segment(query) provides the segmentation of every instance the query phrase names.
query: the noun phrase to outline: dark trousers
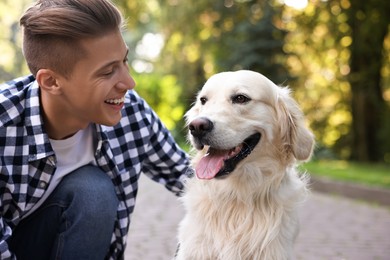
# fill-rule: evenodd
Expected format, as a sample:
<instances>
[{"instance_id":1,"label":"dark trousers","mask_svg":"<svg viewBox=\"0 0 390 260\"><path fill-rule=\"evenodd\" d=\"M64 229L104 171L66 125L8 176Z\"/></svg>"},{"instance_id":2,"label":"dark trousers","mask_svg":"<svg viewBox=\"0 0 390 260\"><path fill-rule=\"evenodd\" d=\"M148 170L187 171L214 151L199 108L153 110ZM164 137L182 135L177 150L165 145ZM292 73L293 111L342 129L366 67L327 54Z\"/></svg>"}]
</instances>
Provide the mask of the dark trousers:
<instances>
[{"instance_id":1,"label":"dark trousers","mask_svg":"<svg viewBox=\"0 0 390 260\"><path fill-rule=\"evenodd\" d=\"M99 168L92 166L84 166L65 176L42 206L25 219L24 218L14 230L9 245L11 252L15 253L18 260L30 259L61 259L65 260L82 259L104 259L109 249L117 213L118 201L111 179Z\"/></svg>"}]
</instances>

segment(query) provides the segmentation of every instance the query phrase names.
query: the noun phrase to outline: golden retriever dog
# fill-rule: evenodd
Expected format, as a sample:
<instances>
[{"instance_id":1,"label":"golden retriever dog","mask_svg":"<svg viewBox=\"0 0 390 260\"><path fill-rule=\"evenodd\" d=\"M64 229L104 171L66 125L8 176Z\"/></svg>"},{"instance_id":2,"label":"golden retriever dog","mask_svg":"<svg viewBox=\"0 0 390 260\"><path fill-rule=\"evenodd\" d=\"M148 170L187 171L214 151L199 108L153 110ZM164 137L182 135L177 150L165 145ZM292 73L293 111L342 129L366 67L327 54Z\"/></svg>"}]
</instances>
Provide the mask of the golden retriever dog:
<instances>
[{"instance_id":1,"label":"golden retriever dog","mask_svg":"<svg viewBox=\"0 0 390 260\"><path fill-rule=\"evenodd\" d=\"M303 113L291 96L288 88L279 87L260 73L246 70L231 72L224 72L213 75L205 84L200 92L194 105L185 115L189 130L189 140L197 152L193 159L196 178L190 178L186 184L186 191L181 199L187 212L179 227L178 237L179 243L176 260L219 260L292 259L293 243L299 228L297 208L305 199L307 192L307 178L296 170L297 161L307 161L312 153L314 142L313 135L305 126Z\"/></svg>"}]
</instances>

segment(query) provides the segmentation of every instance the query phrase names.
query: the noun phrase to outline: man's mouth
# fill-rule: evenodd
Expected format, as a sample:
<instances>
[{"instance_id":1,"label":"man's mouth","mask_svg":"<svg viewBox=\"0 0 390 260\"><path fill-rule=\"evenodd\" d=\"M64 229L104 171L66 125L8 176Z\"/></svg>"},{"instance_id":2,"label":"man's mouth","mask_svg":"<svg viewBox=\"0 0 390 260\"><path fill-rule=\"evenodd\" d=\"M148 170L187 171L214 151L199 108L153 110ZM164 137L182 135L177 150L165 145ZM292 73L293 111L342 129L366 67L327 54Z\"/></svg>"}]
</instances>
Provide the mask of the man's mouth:
<instances>
[{"instance_id":1,"label":"man's mouth","mask_svg":"<svg viewBox=\"0 0 390 260\"><path fill-rule=\"evenodd\" d=\"M115 99L108 99L104 101L105 103L113 105L119 105L123 103L124 103L125 99L125 96L123 96L123 97Z\"/></svg>"},{"instance_id":2,"label":"man's mouth","mask_svg":"<svg viewBox=\"0 0 390 260\"><path fill-rule=\"evenodd\" d=\"M196 174L199 179L208 179L224 177L233 172L237 165L251 153L260 140L261 136L260 132L252 135L247 138L239 145L231 149L227 150L220 150L210 147L207 153L198 163L195 170Z\"/></svg>"}]
</instances>

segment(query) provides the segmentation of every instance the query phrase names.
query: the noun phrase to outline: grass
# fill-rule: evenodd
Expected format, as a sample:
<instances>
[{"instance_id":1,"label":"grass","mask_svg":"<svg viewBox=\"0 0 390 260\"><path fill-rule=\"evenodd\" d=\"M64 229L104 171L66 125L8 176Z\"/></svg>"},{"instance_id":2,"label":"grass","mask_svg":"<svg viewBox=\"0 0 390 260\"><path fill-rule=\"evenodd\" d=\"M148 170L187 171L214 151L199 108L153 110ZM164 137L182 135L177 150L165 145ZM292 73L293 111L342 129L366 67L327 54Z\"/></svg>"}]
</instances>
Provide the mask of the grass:
<instances>
[{"instance_id":1,"label":"grass","mask_svg":"<svg viewBox=\"0 0 390 260\"><path fill-rule=\"evenodd\" d=\"M335 161L327 160L320 160L318 161L312 161L301 165L301 168L307 171L314 176L320 176L327 177L334 180L344 181L348 182L361 184L383 188L390 189L390 166L383 164L373 164L352 162L339 160Z\"/></svg>"}]
</instances>

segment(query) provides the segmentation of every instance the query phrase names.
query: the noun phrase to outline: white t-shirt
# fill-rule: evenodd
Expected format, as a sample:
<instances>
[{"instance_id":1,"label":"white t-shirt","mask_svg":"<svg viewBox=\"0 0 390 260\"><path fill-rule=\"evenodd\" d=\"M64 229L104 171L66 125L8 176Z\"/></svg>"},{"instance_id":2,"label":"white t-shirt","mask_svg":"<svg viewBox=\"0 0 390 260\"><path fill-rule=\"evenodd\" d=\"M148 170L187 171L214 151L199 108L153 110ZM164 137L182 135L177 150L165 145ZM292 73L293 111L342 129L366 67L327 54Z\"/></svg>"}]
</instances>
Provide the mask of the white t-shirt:
<instances>
[{"instance_id":1,"label":"white t-shirt","mask_svg":"<svg viewBox=\"0 0 390 260\"><path fill-rule=\"evenodd\" d=\"M43 203L49 196L61 181L63 177L80 167L88 164L97 165L95 159L94 154L94 150L93 129L91 123L87 128L79 131L72 136L66 139L62 140L56 140L50 139L51 145L55 153L57 160L57 167L55 172L52 178L46 191L43 196L29 212L23 218L29 215L42 205Z\"/></svg>"}]
</instances>

